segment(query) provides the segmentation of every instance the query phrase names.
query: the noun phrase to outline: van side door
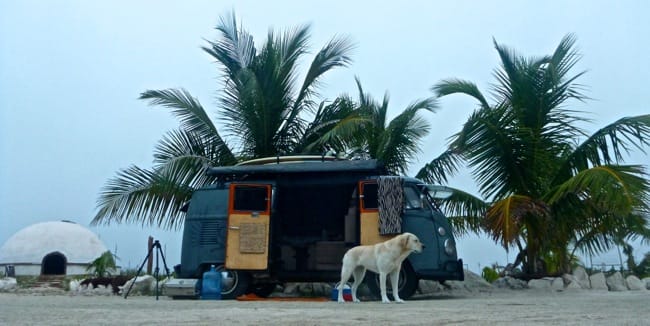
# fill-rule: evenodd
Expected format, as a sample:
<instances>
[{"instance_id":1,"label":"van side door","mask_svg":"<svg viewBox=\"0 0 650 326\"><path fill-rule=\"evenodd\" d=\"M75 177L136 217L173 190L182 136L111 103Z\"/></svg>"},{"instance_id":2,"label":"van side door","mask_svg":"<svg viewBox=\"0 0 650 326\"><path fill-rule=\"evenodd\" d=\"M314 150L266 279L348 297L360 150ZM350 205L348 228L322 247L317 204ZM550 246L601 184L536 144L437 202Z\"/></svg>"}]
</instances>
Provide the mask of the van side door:
<instances>
[{"instance_id":1,"label":"van side door","mask_svg":"<svg viewBox=\"0 0 650 326\"><path fill-rule=\"evenodd\" d=\"M382 236L379 232L379 221L378 198L378 185L376 180L365 180L358 183L359 194L360 224L360 245L371 245L388 240L394 236Z\"/></svg>"},{"instance_id":2,"label":"van side door","mask_svg":"<svg viewBox=\"0 0 650 326\"><path fill-rule=\"evenodd\" d=\"M226 242L226 258L225 265L227 269L240 270L265 270L268 266L269 242L272 184L231 183L229 193L228 224Z\"/></svg>"}]
</instances>

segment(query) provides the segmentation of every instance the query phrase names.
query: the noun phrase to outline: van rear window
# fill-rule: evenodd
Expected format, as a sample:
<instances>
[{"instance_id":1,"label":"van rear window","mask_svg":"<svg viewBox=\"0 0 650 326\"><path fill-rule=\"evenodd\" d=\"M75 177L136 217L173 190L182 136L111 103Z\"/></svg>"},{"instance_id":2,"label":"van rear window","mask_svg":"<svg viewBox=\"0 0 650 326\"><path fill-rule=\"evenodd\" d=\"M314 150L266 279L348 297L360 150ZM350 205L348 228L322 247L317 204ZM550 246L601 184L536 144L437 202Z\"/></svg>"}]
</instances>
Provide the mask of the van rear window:
<instances>
[{"instance_id":1,"label":"van rear window","mask_svg":"<svg viewBox=\"0 0 650 326\"><path fill-rule=\"evenodd\" d=\"M252 211L263 212L267 211L268 200L267 199L267 186L259 186L237 185L234 190L234 195L233 210L238 211Z\"/></svg>"},{"instance_id":2,"label":"van rear window","mask_svg":"<svg viewBox=\"0 0 650 326\"><path fill-rule=\"evenodd\" d=\"M378 209L378 183L364 183L363 186L363 209Z\"/></svg>"}]
</instances>

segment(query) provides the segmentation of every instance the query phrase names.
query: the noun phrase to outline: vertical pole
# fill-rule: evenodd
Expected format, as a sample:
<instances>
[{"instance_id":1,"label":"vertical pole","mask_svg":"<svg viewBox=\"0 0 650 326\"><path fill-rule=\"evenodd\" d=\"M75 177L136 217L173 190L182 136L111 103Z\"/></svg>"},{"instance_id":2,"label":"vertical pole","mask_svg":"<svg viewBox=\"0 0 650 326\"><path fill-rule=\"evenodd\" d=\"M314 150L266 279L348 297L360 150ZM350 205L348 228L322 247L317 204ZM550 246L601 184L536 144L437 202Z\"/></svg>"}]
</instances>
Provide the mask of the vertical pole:
<instances>
[{"instance_id":1,"label":"vertical pole","mask_svg":"<svg viewBox=\"0 0 650 326\"><path fill-rule=\"evenodd\" d=\"M147 274L151 276L152 272L153 258L150 254L147 263ZM148 252L152 252L151 251L153 247L153 237L149 236L148 241Z\"/></svg>"},{"instance_id":2,"label":"vertical pole","mask_svg":"<svg viewBox=\"0 0 650 326\"><path fill-rule=\"evenodd\" d=\"M155 242L156 248L156 261L154 277L156 278L156 300L158 300L159 296L159 252L161 251L160 246L158 241Z\"/></svg>"}]
</instances>

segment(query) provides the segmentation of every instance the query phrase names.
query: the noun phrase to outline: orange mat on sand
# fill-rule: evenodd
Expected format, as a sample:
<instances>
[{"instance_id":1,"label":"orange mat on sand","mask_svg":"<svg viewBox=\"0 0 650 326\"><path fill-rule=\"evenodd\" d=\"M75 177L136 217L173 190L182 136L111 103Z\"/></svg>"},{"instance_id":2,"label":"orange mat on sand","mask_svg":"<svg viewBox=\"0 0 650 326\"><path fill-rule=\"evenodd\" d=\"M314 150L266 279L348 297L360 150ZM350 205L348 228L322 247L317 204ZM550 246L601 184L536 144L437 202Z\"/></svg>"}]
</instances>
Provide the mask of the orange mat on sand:
<instances>
[{"instance_id":1,"label":"orange mat on sand","mask_svg":"<svg viewBox=\"0 0 650 326\"><path fill-rule=\"evenodd\" d=\"M330 301L330 299L323 297L272 297L266 298L260 297L254 294L247 294L239 296L235 300L242 301L292 301L315 302L323 302Z\"/></svg>"}]
</instances>

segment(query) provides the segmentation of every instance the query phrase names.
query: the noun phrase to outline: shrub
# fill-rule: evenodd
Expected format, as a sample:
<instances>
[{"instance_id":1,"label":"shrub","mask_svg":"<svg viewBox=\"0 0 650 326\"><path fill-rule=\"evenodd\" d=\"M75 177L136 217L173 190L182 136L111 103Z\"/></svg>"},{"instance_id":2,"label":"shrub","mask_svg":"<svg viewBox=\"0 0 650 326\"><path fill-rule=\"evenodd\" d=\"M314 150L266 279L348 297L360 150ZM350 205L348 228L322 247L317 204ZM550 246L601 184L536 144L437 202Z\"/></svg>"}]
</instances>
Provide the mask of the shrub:
<instances>
[{"instance_id":1,"label":"shrub","mask_svg":"<svg viewBox=\"0 0 650 326\"><path fill-rule=\"evenodd\" d=\"M487 282L491 283L495 281L499 278L499 276L498 272L494 269L490 267L487 266L483 268L482 272L482 276Z\"/></svg>"},{"instance_id":2,"label":"shrub","mask_svg":"<svg viewBox=\"0 0 650 326\"><path fill-rule=\"evenodd\" d=\"M91 272L93 276L102 277L111 276L111 271L115 271L116 267L115 256L109 251L105 251L104 253L89 264L86 271Z\"/></svg>"}]
</instances>

